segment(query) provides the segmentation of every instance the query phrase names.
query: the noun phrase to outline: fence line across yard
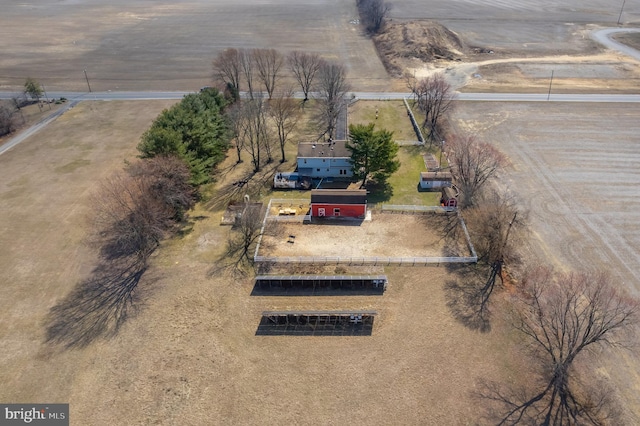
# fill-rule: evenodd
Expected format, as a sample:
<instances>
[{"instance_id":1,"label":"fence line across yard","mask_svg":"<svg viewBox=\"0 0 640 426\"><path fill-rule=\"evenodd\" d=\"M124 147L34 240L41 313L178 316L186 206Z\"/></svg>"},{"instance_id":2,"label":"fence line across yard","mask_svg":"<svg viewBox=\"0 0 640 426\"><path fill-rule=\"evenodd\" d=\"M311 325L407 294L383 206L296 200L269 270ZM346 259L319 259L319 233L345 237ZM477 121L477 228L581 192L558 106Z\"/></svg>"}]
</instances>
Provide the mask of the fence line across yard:
<instances>
[{"instance_id":1,"label":"fence line across yard","mask_svg":"<svg viewBox=\"0 0 640 426\"><path fill-rule=\"evenodd\" d=\"M416 134L420 143L420 144L424 145L425 144L425 140L420 129L420 127L408 103L406 98L403 98L404 104L406 108L413 127Z\"/></svg>"},{"instance_id":2,"label":"fence line across yard","mask_svg":"<svg viewBox=\"0 0 640 426\"><path fill-rule=\"evenodd\" d=\"M407 205L399 205L381 204L381 211L384 213L416 213L437 212L441 213L450 212L456 212L457 208L453 207L433 206Z\"/></svg>"},{"instance_id":3,"label":"fence line across yard","mask_svg":"<svg viewBox=\"0 0 640 426\"><path fill-rule=\"evenodd\" d=\"M328 256L309 256L287 257L259 256L255 256L253 260L257 263L292 264L302 264L333 265L342 264L358 266L362 265L389 266L395 265L400 266L437 266L441 264L462 263L477 263L477 256L461 257L350 257Z\"/></svg>"}]
</instances>

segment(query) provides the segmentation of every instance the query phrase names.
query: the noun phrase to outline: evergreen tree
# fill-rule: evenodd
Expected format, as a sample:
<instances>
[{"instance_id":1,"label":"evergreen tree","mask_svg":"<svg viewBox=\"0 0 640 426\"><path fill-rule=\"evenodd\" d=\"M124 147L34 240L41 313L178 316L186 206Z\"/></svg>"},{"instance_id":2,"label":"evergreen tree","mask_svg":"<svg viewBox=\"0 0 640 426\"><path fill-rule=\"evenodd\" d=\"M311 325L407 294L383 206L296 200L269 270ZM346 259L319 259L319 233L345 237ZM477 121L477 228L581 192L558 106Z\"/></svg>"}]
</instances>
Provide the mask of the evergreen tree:
<instances>
[{"instance_id":1,"label":"evergreen tree","mask_svg":"<svg viewBox=\"0 0 640 426\"><path fill-rule=\"evenodd\" d=\"M396 158L398 150L398 146L393 139L393 133L384 129L376 131L374 122L367 125L358 124L349 126L349 140L346 145L347 149L351 152L351 158L353 175L358 179L362 179L362 186L365 186L368 179L372 179L380 183L384 183L389 176L398 170L400 163Z\"/></svg>"},{"instance_id":2,"label":"evergreen tree","mask_svg":"<svg viewBox=\"0 0 640 426\"><path fill-rule=\"evenodd\" d=\"M138 148L143 158L153 157L157 155L165 155L174 154L187 163L191 173L191 184L198 185L209 182L213 170L225 157L229 144L230 136L227 123L222 111L226 102L220 93L214 89L206 89L199 93L186 95L181 102L162 112L149 129L143 136Z\"/></svg>"}]
</instances>

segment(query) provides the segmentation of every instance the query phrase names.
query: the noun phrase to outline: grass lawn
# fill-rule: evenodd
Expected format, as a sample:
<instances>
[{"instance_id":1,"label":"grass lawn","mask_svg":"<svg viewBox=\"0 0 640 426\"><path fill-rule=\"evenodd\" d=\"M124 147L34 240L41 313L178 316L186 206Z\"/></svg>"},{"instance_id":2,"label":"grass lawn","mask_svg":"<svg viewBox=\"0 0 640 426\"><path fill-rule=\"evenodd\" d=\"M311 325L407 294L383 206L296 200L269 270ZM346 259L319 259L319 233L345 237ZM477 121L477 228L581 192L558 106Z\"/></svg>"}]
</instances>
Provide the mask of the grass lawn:
<instances>
[{"instance_id":1,"label":"grass lawn","mask_svg":"<svg viewBox=\"0 0 640 426\"><path fill-rule=\"evenodd\" d=\"M419 146L408 146L399 148L398 157L400 161L400 169L388 179L390 190L384 191L372 191L368 198L369 203L383 203L401 205L439 205L440 197L440 192L418 192L419 173L426 170L422 156L426 152L424 148Z\"/></svg>"},{"instance_id":2,"label":"grass lawn","mask_svg":"<svg viewBox=\"0 0 640 426\"><path fill-rule=\"evenodd\" d=\"M358 101L349 108L349 124L366 124L374 122L377 130L384 129L393 131L394 139L399 140L416 141L417 137L413 130L412 126L405 107L403 101ZM378 119L376 119L376 109L378 112Z\"/></svg>"}]
</instances>

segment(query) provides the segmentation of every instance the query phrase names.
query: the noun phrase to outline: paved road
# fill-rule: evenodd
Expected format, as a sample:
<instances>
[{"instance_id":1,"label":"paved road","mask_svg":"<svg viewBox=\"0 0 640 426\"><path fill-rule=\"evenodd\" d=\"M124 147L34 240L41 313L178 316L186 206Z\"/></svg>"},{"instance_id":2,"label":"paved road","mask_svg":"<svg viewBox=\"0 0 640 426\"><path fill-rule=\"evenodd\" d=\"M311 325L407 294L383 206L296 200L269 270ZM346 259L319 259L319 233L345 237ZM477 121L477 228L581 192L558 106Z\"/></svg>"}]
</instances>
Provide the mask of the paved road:
<instances>
[{"instance_id":1,"label":"paved road","mask_svg":"<svg viewBox=\"0 0 640 426\"><path fill-rule=\"evenodd\" d=\"M41 120L27 129L21 132L0 147L0 155L1 155L23 141L41 130L50 123L69 109L76 105L79 101L75 100L69 102L59 109Z\"/></svg>"},{"instance_id":2,"label":"paved road","mask_svg":"<svg viewBox=\"0 0 640 426\"><path fill-rule=\"evenodd\" d=\"M634 28L608 28L606 29L598 30L591 33L591 37L596 41L611 49L619 51L640 61L640 51L611 39L611 35L619 33L633 33L640 32L640 29Z\"/></svg>"},{"instance_id":3,"label":"paved road","mask_svg":"<svg viewBox=\"0 0 640 426\"><path fill-rule=\"evenodd\" d=\"M462 101L533 102L544 102L548 101L561 102L631 102L636 103L640 102L640 94L633 94L629 95L621 94L552 94L548 100L548 94L498 93L458 93L458 100ZM116 100L153 100L180 99L189 92L94 92L90 93L76 92L50 92L50 98L57 98L64 97L72 101L91 100L109 101ZM411 97L411 93L405 92L352 92L358 99L367 100L400 100L406 97ZM16 93L6 92L0 92L0 99L10 99ZM296 98L303 98L303 93L295 93Z\"/></svg>"}]
</instances>

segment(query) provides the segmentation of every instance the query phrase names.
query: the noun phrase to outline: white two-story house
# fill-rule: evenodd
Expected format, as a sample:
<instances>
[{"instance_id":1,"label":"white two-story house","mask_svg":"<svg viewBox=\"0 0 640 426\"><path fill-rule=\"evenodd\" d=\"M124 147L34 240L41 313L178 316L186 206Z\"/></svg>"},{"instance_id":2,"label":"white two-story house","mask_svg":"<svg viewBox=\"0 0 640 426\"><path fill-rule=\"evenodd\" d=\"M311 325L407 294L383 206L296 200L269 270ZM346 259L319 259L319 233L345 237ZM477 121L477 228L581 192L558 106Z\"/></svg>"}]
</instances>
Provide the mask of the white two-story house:
<instances>
[{"instance_id":1,"label":"white two-story house","mask_svg":"<svg viewBox=\"0 0 640 426\"><path fill-rule=\"evenodd\" d=\"M334 141L330 142L301 142L298 144L297 167L297 172L299 176L315 178L348 178L352 177L351 162L351 157L350 152L346 147L346 141Z\"/></svg>"}]
</instances>

